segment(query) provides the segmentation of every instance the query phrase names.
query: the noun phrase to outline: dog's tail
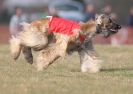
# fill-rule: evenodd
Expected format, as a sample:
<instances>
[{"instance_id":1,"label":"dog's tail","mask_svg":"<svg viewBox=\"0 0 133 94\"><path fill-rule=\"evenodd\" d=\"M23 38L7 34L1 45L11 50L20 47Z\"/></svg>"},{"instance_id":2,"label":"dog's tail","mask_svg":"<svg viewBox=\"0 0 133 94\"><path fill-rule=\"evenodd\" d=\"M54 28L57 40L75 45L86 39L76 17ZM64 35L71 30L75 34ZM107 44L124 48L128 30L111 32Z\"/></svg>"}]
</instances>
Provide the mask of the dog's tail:
<instances>
[{"instance_id":1,"label":"dog's tail","mask_svg":"<svg viewBox=\"0 0 133 94\"><path fill-rule=\"evenodd\" d=\"M13 59L15 60L19 57L21 50L20 40L17 38L13 36L12 37L9 41L10 43L10 48L11 54Z\"/></svg>"},{"instance_id":2,"label":"dog's tail","mask_svg":"<svg viewBox=\"0 0 133 94\"><path fill-rule=\"evenodd\" d=\"M20 23L21 27L22 25L23 31L29 31L30 24L26 22L24 22Z\"/></svg>"}]
</instances>

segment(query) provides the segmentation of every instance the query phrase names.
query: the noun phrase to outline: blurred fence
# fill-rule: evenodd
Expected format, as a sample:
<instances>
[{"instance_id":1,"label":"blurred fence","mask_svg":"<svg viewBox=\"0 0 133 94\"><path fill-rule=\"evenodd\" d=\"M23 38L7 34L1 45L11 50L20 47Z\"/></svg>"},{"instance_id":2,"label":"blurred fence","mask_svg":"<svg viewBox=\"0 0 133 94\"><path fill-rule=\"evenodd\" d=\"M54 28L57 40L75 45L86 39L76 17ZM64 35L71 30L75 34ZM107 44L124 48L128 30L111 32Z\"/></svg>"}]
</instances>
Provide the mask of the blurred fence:
<instances>
[{"instance_id":1,"label":"blurred fence","mask_svg":"<svg viewBox=\"0 0 133 94\"><path fill-rule=\"evenodd\" d=\"M133 44L133 28L131 28L123 27L118 33L108 38L104 38L100 36L96 36L96 38L94 38L93 42L96 44L107 44L118 45L129 44ZM9 26L7 25L0 25L0 44L5 44L9 43L10 34L9 31Z\"/></svg>"},{"instance_id":2,"label":"blurred fence","mask_svg":"<svg viewBox=\"0 0 133 94\"><path fill-rule=\"evenodd\" d=\"M0 43L8 43L9 37L10 39L9 29L8 25L0 25Z\"/></svg>"},{"instance_id":3,"label":"blurred fence","mask_svg":"<svg viewBox=\"0 0 133 94\"><path fill-rule=\"evenodd\" d=\"M119 45L123 45L127 44L125 45L133 44L133 28L123 27L117 34L110 36L112 37L106 38L105 38L98 36L94 39L94 43L99 44L108 44L117 45L115 46Z\"/></svg>"}]
</instances>

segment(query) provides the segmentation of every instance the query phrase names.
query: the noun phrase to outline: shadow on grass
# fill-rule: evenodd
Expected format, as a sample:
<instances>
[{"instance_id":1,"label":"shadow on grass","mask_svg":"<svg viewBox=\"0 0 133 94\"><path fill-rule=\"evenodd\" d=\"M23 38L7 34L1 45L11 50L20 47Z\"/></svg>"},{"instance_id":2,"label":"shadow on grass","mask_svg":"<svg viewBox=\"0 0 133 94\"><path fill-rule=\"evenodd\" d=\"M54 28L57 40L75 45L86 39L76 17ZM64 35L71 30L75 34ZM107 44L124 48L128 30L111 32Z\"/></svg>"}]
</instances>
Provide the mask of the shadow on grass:
<instances>
[{"instance_id":1,"label":"shadow on grass","mask_svg":"<svg viewBox=\"0 0 133 94\"><path fill-rule=\"evenodd\" d=\"M132 77L133 77L133 68L112 68L108 69L102 69L101 72L105 73L103 72L108 73L114 76L114 75L119 76Z\"/></svg>"},{"instance_id":2,"label":"shadow on grass","mask_svg":"<svg viewBox=\"0 0 133 94\"><path fill-rule=\"evenodd\" d=\"M133 71L133 68L110 68L108 69L101 69L101 72L121 72L124 71L122 72L127 71ZM79 69L72 69L69 71L74 72L81 72L81 70Z\"/></svg>"},{"instance_id":3,"label":"shadow on grass","mask_svg":"<svg viewBox=\"0 0 133 94\"><path fill-rule=\"evenodd\" d=\"M109 72L122 71L133 71L133 68L111 68L109 69L101 69L101 72Z\"/></svg>"}]
</instances>

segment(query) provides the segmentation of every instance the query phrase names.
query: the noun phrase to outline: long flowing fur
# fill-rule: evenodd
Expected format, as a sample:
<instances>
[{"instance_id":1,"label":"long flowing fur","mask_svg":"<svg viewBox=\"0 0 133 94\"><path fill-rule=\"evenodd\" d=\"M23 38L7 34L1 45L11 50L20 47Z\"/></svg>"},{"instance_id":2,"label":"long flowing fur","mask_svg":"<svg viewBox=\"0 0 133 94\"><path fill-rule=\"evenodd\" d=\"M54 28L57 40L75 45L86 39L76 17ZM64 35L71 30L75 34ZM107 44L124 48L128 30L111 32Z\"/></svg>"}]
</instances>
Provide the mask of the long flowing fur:
<instances>
[{"instance_id":1,"label":"long flowing fur","mask_svg":"<svg viewBox=\"0 0 133 94\"><path fill-rule=\"evenodd\" d=\"M13 59L15 60L19 57L21 50L20 42L21 44L20 39L17 38L12 36L12 37L9 42L10 42L10 48L11 54Z\"/></svg>"},{"instance_id":2,"label":"long flowing fur","mask_svg":"<svg viewBox=\"0 0 133 94\"><path fill-rule=\"evenodd\" d=\"M80 35L85 35L89 36L89 40L91 40L96 34L100 34L96 32L97 27L95 26L98 24L99 28L104 30L107 33L105 29L107 29L107 27L113 27L112 25L117 25L110 21L109 17L108 17L104 15L100 15L96 20L97 21L89 21L85 23L79 23L80 28L77 29L77 28L72 31L72 32L77 33L73 36L67 36L60 33L55 33L54 31L53 36L55 37L56 41L52 46L50 46L51 43L50 43L48 38L50 34L51 35L48 31L49 21L49 19L47 18L35 21L29 24L30 23L24 23L22 24L24 28L23 27L23 31L19 33L16 37L11 39L10 41L11 49L11 53L13 57L15 60L19 57L21 50L22 50L25 56L25 59L31 64L33 63L33 59L31 49L32 48L35 50L42 50L39 54L37 58L37 63L36 63L38 71L39 70L43 70L43 68L46 68L51 64L57 59L60 57L61 57L65 56L67 48L69 48L69 45L72 41L72 43L76 43L77 40L79 40ZM86 54L86 50L84 49L82 49L82 45L86 45L87 44L80 43L78 44L82 44L79 46L80 50L78 48L79 56L80 54L81 67L81 71L83 72L87 72L94 73L99 71L100 69L100 61L97 56L91 56L90 54ZM92 48L92 44L88 46L87 47L87 51L92 51L92 53L96 51ZM101 23L99 23L98 22L100 18ZM116 31L118 30L117 28ZM100 32L102 31L101 29ZM116 28L112 28L114 29ZM89 43L91 43L90 41ZM91 48L93 49L90 49Z\"/></svg>"},{"instance_id":3,"label":"long flowing fur","mask_svg":"<svg viewBox=\"0 0 133 94\"><path fill-rule=\"evenodd\" d=\"M101 59L100 61L99 57L88 55L86 52L82 51L81 50L80 55L81 69L82 72L86 72L93 73L99 72L101 68Z\"/></svg>"}]
</instances>

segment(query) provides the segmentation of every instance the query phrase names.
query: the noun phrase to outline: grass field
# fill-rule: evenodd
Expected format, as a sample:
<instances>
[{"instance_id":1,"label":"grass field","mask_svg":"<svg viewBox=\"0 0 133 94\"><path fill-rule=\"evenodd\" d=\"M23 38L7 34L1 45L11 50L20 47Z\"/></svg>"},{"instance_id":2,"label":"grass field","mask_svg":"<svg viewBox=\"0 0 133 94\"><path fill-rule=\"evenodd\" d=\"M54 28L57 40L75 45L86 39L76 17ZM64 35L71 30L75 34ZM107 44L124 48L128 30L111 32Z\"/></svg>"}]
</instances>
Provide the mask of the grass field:
<instances>
[{"instance_id":1,"label":"grass field","mask_svg":"<svg viewBox=\"0 0 133 94\"><path fill-rule=\"evenodd\" d=\"M102 59L104 60L103 65L102 71L99 73L94 74L82 73L80 72L80 68L79 59L77 53L75 53L71 56L67 56L65 59L61 59L59 60L48 68L48 69L41 72L37 72L34 66L35 65L30 65L26 63L22 55L17 62L13 62L11 58L9 53L9 49L8 45L0 45L0 94L133 94L133 46L112 47L107 45L101 46L97 45L96 48Z\"/></svg>"}]
</instances>

